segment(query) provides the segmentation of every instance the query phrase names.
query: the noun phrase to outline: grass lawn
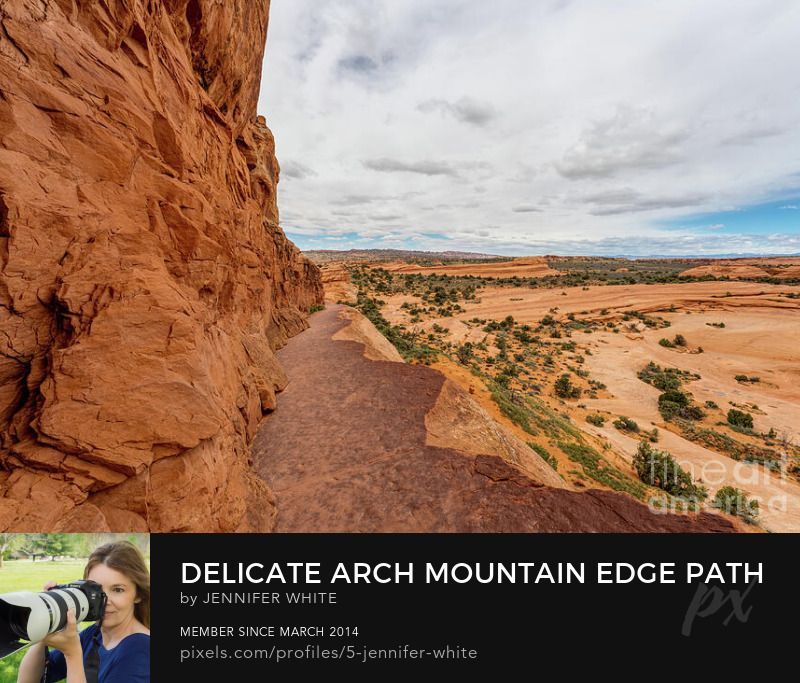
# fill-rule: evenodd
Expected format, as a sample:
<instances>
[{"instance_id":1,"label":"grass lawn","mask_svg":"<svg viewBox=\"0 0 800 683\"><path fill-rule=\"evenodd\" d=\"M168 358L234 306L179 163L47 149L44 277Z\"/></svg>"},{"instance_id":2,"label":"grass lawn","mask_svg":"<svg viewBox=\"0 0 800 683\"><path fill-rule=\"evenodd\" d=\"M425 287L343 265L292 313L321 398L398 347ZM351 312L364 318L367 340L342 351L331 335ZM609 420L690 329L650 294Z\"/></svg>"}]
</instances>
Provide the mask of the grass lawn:
<instances>
[{"instance_id":1,"label":"grass lawn","mask_svg":"<svg viewBox=\"0 0 800 683\"><path fill-rule=\"evenodd\" d=\"M85 558L81 559L50 561L8 560L0 571L0 593L5 593L17 591L41 591L44 584L50 581L65 583L82 577L86 562ZM19 663L24 655L23 650L0 661L0 683L12 683L16 681Z\"/></svg>"}]
</instances>

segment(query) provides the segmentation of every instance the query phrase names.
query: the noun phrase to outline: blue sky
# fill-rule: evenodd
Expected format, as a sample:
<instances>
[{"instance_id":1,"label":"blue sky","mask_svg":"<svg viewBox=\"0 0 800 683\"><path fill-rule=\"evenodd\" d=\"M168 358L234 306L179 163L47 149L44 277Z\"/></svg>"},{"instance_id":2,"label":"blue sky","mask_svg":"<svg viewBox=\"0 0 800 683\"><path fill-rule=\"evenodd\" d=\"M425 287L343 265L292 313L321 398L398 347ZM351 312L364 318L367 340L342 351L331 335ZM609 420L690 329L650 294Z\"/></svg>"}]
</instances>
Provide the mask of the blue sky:
<instances>
[{"instance_id":1,"label":"blue sky","mask_svg":"<svg viewBox=\"0 0 800 683\"><path fill-rule=\"evenodd\" d=\"M301 248L357 248L452 249L502 254L573 253L648 255L685 255L800 252L800 209L800 188L800 4L794 0L670 0L498 0L493 3L469 0L272 0L259 109L274 132L281 173L278 196L282 227Z\"/></svg>"},{"instance_id":2,"label":"blue sky","mask_svg":"<svg viewBox=\"0 0 800 683\"><path fill-rule=\"evenodd\" d=\"M800 194L793 198L784 199L748 206L743 206L732 210L698 214L672 218L664 222L664 226L679 230L698 230L737 234L763 235L780 234L800 234Z\"/></svg>"}]
</instances>

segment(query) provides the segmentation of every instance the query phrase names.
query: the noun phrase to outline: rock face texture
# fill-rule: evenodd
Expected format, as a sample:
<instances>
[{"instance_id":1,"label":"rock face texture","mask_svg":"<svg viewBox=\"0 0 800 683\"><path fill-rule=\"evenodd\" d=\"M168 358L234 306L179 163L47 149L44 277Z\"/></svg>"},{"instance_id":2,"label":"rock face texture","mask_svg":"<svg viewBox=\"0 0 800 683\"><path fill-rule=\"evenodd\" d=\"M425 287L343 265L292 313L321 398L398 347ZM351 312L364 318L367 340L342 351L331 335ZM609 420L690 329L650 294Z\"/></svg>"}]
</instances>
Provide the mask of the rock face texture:
<instances>
[{"instance_id":1,"label":"rock face texture","mask_svg":"<svg viewBox=\"0 0 800 683\"><path fill-rule=\"evenodd\" d=\"M113 0L6 0L0 6L0 530L270 530L275 513L268 487L250 471L249 446L262 415L275 407L275 394L287 382L273 352L306 326L305 312L323 298L319 273L286 238L278 226L276 187L279 173L272 136L256 109L270 0Z\"/></svg>"}]
</instances>

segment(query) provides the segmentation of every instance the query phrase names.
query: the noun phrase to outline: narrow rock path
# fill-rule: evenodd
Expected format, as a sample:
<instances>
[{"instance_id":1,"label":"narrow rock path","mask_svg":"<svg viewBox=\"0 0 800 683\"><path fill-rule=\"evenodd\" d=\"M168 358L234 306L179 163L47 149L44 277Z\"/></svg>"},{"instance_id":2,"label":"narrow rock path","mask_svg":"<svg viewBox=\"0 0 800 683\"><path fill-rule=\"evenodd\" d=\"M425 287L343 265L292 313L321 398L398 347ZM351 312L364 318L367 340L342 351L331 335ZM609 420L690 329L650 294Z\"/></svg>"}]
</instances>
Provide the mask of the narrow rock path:
<instances>
[{"instance_id":1,"label":"narrow rock path","mask_svg":"<svg viewBox=\"0 0 800 683\"><path fill-rule=\"evenodd\" d=\"M341 306L331 306L310 318L311 327L291 340L277 355L290 380L286 389L278 397L278 408L264 420L253 445L254 468L275 492L278 511L276 530L288 532L449 531L475 532L524 531L733 531L730 521L706 513L694 518L651 514L646 507L623 495L600 490L579 493L542 486L494 454L471 456L456 450L426 445L425 414L434 406L445 377L428 367L365 359L361 343L331 338L350 321L340 318Z\"/></svg>"}]
</instances>

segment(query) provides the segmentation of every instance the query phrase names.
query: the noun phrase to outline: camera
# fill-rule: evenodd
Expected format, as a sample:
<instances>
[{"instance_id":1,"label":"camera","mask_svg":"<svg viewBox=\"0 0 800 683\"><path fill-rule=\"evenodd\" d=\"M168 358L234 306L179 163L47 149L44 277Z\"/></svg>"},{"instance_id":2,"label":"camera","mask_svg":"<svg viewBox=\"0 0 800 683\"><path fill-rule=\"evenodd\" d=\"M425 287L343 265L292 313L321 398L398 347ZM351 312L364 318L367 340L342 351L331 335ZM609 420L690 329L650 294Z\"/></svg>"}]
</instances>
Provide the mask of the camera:
<instances>
[{"instance_id":1,"label":"camera","mask_svg":"<svg viewBox=\"0 0 800 683\"><path fill-rule=\"evenodd\" d=\"M74 610L77 622L100 620L104 613L107 597L98 583L88 580L77 580L66 584L58 585L44 592L17 592L0 594L0 659L32 643L40 641L48 635L64 628L67 622L67 612L70 608Z\"/></svg>"}]
</instances>

